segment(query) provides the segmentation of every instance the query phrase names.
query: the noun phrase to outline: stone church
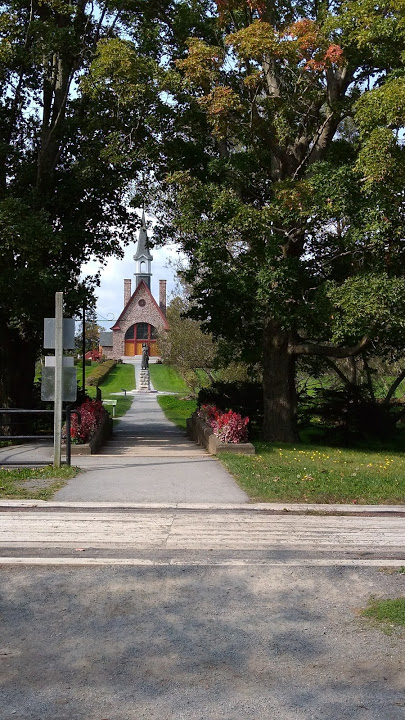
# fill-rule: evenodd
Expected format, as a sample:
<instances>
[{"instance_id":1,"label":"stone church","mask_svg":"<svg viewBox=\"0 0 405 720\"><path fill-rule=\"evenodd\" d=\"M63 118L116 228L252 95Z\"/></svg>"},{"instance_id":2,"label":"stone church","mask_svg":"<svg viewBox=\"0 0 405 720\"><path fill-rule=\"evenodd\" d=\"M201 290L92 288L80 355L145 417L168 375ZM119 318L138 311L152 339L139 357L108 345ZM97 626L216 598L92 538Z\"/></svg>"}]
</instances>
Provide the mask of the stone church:
<instances>
[{"instance_id":1,"label":"stone church","mask_svg":"<svg viewBox=\"0 0 405 720\"><path fill-rule=\"evenodd\" d=\"M119 359L125 356L140 356L142 352L142 345L146 343L151 357L158 357L157 334L163 330L168 330L168 325L166 317L166 280L159 280L159 305L151 295L151 279L152 275L151 266L153 258L148 245L148 240L144 212L142 218L142 223L139 233L134 257L135 265L135 287L132 293L131 279L124 279L124 288L123 309L110 332L102 332L100 336L100 348L102 355L110 359Z\"/></svg>"}]
</instances>

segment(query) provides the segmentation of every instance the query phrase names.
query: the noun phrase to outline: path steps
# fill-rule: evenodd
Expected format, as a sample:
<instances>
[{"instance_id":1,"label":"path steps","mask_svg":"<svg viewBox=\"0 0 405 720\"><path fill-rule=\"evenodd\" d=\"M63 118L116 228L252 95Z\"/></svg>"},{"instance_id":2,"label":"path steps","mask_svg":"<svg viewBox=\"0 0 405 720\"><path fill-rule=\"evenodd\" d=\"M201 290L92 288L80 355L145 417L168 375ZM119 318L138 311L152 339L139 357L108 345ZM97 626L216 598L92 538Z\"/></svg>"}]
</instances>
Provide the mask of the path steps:
<instances>
[{"instance_id":1,"label":"path steps","mask_svg":"<svg viewBox=\"0 0 405 720\"><path fill-rule=\"evenodd\" d=\"M155 457L184 458L197 457L210 459L205 450L186 437L185 432L166 420L157 402L155 394L140 394L136 396L130 409L120 421L112 437L98 455L105 457Z\"/></svg>"},{"instance_id":2,"label":"path steps","mask_svg":"<svg viewBox=\"0 0 405 720\"><path fill-rule=\"evenodd\" d=\"M148 457L209 457L204 449L200 448L193 442L186 438L185 431L181 430L167 420L159 406L155 394L141 393L135 397L130 409L119 422L112 437L99 454L103 456Z\"/></svg>"}]
</instances>

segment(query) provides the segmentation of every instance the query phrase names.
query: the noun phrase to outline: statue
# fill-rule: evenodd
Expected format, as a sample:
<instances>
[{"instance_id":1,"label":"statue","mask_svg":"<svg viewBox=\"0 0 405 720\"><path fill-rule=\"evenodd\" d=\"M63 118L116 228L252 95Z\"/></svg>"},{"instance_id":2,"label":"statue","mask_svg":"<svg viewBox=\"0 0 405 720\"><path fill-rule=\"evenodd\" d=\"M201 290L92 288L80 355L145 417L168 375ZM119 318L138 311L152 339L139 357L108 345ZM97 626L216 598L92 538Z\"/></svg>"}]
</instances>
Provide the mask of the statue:
<instances>
[{"instance_id":1,"label":"statue","mask_svg":"<svg viewBox=\"0 0 405 720\"><path fill-rule=\"evenodd\" d=\"M148 347L146 343L143 343L142 348L142 355L141 368L142 370L146 370L148 369L149 361L149 356Z\"/></svg>"}]
</instances>

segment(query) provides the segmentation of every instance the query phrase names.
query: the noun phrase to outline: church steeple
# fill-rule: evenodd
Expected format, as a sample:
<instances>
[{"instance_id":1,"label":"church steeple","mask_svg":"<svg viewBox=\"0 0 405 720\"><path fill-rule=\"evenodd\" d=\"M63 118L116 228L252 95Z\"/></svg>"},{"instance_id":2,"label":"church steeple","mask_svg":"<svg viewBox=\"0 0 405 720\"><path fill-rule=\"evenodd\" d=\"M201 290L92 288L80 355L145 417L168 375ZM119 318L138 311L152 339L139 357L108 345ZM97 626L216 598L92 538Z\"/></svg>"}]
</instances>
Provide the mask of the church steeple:
<instances>
[{"instance_id":1,"label":"church steeple","mask_svg":"<svg viewBox=\"0 0 405 720\"><path fill-rule=\"evenodd\" d=\"M151 265L153 258L149 249L145 218L145 214L143 210L142 217L142 223L139 231L136 251L133 257L135 261L135 276L136 280L135 285L135 290L139 283L143 280L149 289L150 290L152 272L151 271Z\"/></svg>"}]
</instances>

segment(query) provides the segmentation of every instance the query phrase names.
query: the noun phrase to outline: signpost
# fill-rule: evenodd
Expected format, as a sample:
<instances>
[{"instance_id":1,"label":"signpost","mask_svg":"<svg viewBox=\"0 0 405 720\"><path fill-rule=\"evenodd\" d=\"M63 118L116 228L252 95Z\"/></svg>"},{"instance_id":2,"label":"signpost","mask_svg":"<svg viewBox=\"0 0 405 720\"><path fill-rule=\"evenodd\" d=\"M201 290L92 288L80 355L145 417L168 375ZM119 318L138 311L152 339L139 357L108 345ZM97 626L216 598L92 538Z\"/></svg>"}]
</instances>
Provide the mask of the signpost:
<instances>
[{"instance_id":1,"label":"signpost","mask_svg":"<svg viewBox=\"0 0 405 720\"><path fill-rule=\"evenodd\" d=\"M63 349L74 349L74 335L75 323L74 319L63 318L63 292L55 292L55 318L44 318L44 348L55 348L55 355L46 358L45 364L42 375L41 400L54 402L54 467L59 468L61 463L62 401L75 401L77 391L76 370L73 365L73 358L63 357Z\"/></svg>"},{"instance_id":2,"label":"signpost","mask_svg":"<svg viewBox=\"0 0 405 720\"><path fill-rule=\"evenodd\" d=\"M55 366L54 421L54 468L60 468L61 464L61 443L62 421L62 381L63 359L63 292L55 292Z\"/></svg>"}]
</instances>

